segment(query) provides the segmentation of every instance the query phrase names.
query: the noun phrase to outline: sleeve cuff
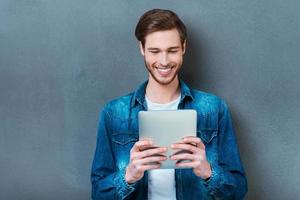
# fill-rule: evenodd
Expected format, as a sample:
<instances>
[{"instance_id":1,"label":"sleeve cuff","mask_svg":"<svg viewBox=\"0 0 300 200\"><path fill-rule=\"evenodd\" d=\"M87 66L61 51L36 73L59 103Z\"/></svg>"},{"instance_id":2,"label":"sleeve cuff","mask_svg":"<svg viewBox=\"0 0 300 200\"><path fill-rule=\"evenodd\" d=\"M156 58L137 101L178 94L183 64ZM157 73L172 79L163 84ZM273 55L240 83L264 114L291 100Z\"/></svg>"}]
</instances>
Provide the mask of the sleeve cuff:
<instances>
[{"instance_id":1,"label":"sleeve cuff","mask_svg":"<svg viewBox=\"0 0 300 200\"><path fill-rule=\"evenodd\" d=\"M204 182L204 184L207 188L210 194L214 196L217 192L217 188L222 184L222 171L219 167L215 166L212 166L211 171L211 177L207 180L203 180Z\"/></svg>"},{"instance_id":2,"label":"sleeve cuff","mask_svg":"<svg viewBox=\"0 0 300 200\"><path fill-rule=\"evenodd\" d=\"M124 199L129 195L135 190L135 187L136 183L130 184L126 182L125 177L125 169L120 171L116 175L115 180L115 184L117 188L118 194L121 198L122 199Z\"/></svg>"}]
</instances>

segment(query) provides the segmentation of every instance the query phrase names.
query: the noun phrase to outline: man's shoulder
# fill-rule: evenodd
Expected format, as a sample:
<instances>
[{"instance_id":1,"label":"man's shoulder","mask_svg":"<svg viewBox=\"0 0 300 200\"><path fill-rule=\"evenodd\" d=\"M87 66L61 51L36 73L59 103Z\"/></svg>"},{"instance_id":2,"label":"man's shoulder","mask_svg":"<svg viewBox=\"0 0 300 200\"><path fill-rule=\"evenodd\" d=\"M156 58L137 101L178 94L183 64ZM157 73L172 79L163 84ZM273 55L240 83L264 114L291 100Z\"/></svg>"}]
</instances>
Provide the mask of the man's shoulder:
<instances>
[{"instance_id":1,"label":"man's shoulder","mask_svg":"<svg viewBox=\"0 0 300 200\"><path fill-rule=\"evenodd\" d=\"M213 111L213 110L218 111L221 109L224 109L222 108L227 107L226 102L220 97L212 93L210 93L195 89L191 89L191 92L193 96L195 105L197 107L200 109L210 110Z\"/></svg>"},{"instance_id":2,"label":"man's shoulder","mask_svg":"<svg viewBox=\"0 0 300 200\"><path fill-rule=\"evenodd\" d=\"M196 89L191 89L191 92L195 100L199 102L199 101L205 103L214 103L212 104L218 103L218 104L224 101L218 96L212 93L210 93Z\"/></svg>"},{"instance_id":3,"label":"man's shoulder","mask_svg":"<svg viewBox=\"0 0 300 200\"><path fill-rule=\"evenodd\" d=\"M135 92L131 92L125 95L120 96L109 101L105 104L104 109L104 110L108 111L112 111L117 109L121 109L123 110L127 108L128 109L129 109L134 93Z\"/></svg>"}]
</instances>

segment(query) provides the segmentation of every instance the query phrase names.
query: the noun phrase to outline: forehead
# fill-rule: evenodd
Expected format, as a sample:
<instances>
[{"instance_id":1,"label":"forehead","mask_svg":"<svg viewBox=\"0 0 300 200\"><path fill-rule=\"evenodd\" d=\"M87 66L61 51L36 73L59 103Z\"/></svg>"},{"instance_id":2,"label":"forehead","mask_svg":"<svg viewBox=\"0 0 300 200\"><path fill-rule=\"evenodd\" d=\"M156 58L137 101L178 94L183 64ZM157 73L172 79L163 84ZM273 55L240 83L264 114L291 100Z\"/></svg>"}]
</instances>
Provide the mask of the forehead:
<instances>
[{"instance_id":1,"label":"forehead","mask_svg":"<svg viewBox=\"0 0 300 200\"><path fill-rule=\"evenodd\" d=\"M145 48L167 48L175 46L181 46L181 44L180 37L178 32L175 28L171 30L158 31L148 34L145 38Z\"/></svg>"}]
</instances>

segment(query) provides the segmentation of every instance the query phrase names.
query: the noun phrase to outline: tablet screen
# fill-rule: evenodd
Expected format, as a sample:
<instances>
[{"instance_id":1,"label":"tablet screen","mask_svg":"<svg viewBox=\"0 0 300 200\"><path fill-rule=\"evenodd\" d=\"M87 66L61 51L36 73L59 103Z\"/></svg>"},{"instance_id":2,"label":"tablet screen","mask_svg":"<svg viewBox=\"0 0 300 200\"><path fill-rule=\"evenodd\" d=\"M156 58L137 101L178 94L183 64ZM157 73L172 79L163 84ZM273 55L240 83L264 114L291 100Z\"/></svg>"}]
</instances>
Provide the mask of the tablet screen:
<instances>
[{"instance_id":1,"label":"tablet screen","mask_svg":"<svg viewBox=\"0 0 300 200\"><path fill-rule=\"evenodd\" d=\"M166 155L169 156L177 152L169 148L171 144L178 142L184 137L189 136L196 136L197 122L197 114L195 110L170 110L166 111L139 111L139 135L140 139L147 138L152 139L155 145L161 147L168 147L168 151ZM176 168L175 161L169 160L162 163L162 169L171 169Z\"/></svg>"}]
</instances>

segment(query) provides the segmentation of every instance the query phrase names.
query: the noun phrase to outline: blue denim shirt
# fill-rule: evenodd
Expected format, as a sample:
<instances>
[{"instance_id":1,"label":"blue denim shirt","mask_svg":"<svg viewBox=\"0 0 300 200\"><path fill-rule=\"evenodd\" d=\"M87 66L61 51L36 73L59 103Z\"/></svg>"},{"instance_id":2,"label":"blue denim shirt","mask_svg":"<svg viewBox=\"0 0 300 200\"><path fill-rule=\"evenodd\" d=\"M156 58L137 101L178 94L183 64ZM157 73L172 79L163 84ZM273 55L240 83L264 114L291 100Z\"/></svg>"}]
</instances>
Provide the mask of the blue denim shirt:
<instances>
[{"instance_id":1,"label":"blue denim shirt","mask_svg":"<svg viewBox=\"0 0 300 200\"><path fill-rule=\"evenodd\" d=\"M204 143L206 147L206 153L207 159L212 168L212 176L206 181L195 175L191 169L175 169L176 193L177 200L237 199L238 200L243 199L247 191L247 182L242 164L240 158L237 144L229 110L225 102L216 96L190 88L180 79L181 99L177 109L195 109L197 112L197 135ZM145 89L148 82L145 82L134 92L109 102L100 113L96 148L93 162L91 175L92 189L92 199L96 200L116 200L123 199L146 200L148 192L148 175L146 171L144 177L134 184L127 184L124 177L126 167L129 163L130 151L135 142L139 140L138 119L138 112L142 110L147 110L145 98Z\"/></svg>"}]
</instances>

